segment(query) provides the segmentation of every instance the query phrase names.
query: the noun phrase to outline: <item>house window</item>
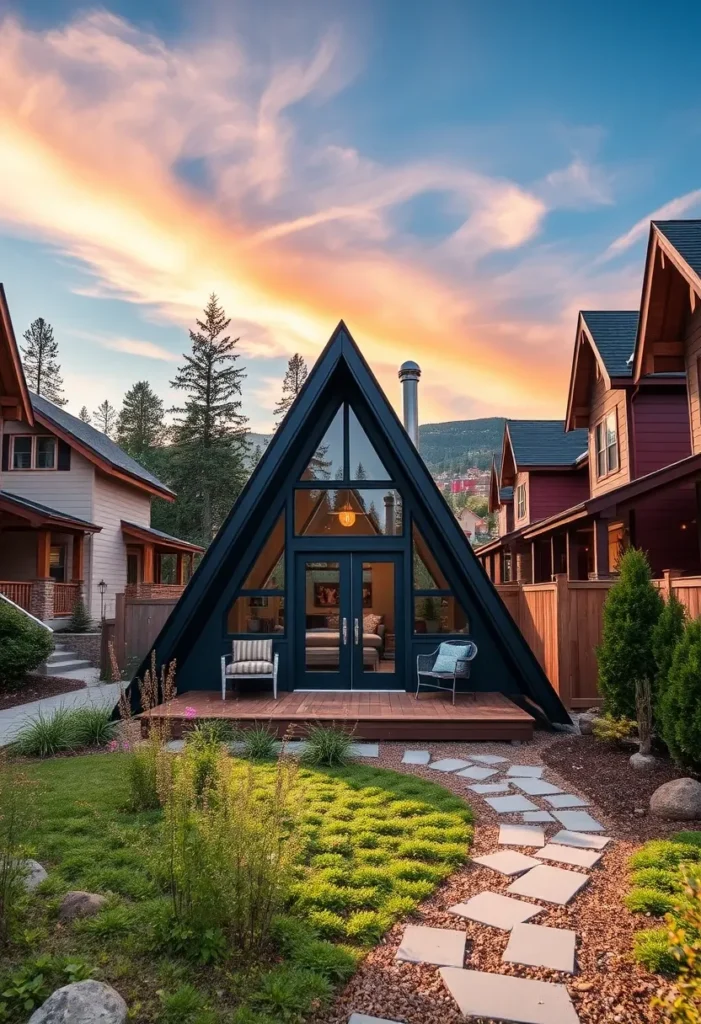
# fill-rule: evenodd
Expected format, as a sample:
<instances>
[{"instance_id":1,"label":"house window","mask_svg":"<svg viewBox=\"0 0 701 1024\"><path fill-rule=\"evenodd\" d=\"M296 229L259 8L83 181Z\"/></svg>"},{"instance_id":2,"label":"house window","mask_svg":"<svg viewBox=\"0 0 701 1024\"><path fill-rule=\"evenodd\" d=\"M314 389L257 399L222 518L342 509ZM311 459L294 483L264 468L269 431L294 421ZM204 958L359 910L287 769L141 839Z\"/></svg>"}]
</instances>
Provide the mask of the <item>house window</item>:
<instances>
[{"instance_id":1,"label":"house window","mask_svg":"<svg viewBox=\"0 0 701 1024\"><path fill-rule=\"evenodd\" d=\"M600 478L617 471L619 467L619 458L616 411L612 411L597 424L595 430L595 441L597 476Z\"/></svg>"},{"instance_id":2,"label":"house window","mask_svg":"<svg viewBox=\"0 0 701 1024\"><path fill-rule=\"evenodd\" d=\"M284 590L285 586L285 515L283 511L255 559L241 588L227 613L227 630L229 634L242 635L255 634L281 636L285 630Z\"/></svg>"},{"instance_id":3,"label":"house window","mask_svg":"<svg viewBox=\"0 0 701 1024\"><path fill-rule=\"evenodd\" d=\"M464 634L470 631L468 616L451 591L447 580L437 562L429 546L417 528L413 525L413 583L414 609L413 630L414 634Z\"/></svg>"},{"instance_id":4,"label":"house window","mask_svg":"<svg viewBox=\"0 0 701 1024\"><path fill-rule=\"evenodd\" d=\"M50 576L56 583L63 583L66 579L66 545L56 545L50 547L50 555L49 570Z\"/></svg>"},{"instance_id":5,"label":"house window","mask_svg":"<svg viewBox=\"0 0 701 1024\"><path fill-rule=\"evenodd\" d=\"M524 483L517 486L517 516L519 520L526 517L526 487Z\"/></svg>"},{"instance_id":6,"label":"house window","mask_svg":"<svg viewBox=\"0 0 701 1024\"><path fill-rule=\"evenodd\" d=\"M51 470L56 469L56 439L51 436L23 435L13 437L12 448L12 458L11 465L13 470L27 470L32 469Z\"/></svg>"}]
</instances>

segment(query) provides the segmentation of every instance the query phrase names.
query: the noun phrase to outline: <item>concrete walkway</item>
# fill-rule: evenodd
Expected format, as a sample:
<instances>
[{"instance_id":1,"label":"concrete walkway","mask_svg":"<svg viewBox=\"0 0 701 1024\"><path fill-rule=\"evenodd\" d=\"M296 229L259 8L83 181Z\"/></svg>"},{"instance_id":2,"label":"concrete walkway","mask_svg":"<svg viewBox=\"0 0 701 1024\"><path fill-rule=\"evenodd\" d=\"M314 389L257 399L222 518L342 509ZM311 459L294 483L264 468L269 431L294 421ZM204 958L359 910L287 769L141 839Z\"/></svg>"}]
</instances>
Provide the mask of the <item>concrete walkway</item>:
<instances>
[{"instance_id":1,"label":"concrete walkway","mask_svg":"<svg viewBox=\"0 0 701 1024\"><path fill-rule=\"evenodd\" d=\"M25 723L40 712L45 716L60 707L75 708L92 705L110 707L115 706L119 698L119 685L111 683L99 685L46 698L0 711L0 748L11 742Z\"/></svg>"}]
</instances>

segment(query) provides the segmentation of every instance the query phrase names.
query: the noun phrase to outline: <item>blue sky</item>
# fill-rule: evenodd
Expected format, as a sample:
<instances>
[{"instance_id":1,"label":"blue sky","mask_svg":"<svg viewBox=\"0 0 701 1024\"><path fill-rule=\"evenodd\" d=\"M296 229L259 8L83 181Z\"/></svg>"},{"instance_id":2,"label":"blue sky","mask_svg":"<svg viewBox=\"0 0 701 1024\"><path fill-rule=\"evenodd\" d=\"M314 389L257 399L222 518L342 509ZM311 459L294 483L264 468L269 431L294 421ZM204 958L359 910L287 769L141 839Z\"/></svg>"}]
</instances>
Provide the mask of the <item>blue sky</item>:
<instances>
[{"instance_id":1,"label":"blue sky","mask_svg":"<svg viewBox=\"0 0 701 1024\"><path fill-rule=\"evenodd\" d=\"M98 8L61 0L1 3L0 60L5 71L0 86L0 268L18 337L36 315L54 324L72 411L108 398L116 405L132 382L148 378L169 406L176 398L167 388L197 311L214 288L232 317L248 373L244 403L254 429L268 429L287 357L300 350L311 363L341 316L345 319L393 401L398 400L397 365L410 356L423 365L422 421L485 415L561 416L578 308L632 308L638 302L649 216L701 216L701 100L695 62L685 56L701 28L701 11L686 4L605 4L414 2L198 3L128 0Z\"/></svg>"}]
</instances>

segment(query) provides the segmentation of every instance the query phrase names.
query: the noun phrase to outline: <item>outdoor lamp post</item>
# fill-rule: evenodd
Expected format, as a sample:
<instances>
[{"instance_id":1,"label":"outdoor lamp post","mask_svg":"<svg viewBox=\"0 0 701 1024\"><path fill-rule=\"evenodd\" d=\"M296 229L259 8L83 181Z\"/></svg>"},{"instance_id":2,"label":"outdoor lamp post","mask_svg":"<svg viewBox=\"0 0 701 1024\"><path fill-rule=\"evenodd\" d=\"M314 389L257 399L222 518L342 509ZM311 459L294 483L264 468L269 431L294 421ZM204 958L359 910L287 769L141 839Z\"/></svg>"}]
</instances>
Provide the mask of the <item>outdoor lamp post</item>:
<instances>
[{"instance_id":1,"label":"outdoor lamp post","mask_svg":"<svg viewBox=\"0 0 701 1024\"><path fill-rule=\"evenodd\" d=\"M104 602L107 585L103 578L98 584L98 589L100 593L101 605L101 619L104 620Z\"/></svg>"}]
</instances>

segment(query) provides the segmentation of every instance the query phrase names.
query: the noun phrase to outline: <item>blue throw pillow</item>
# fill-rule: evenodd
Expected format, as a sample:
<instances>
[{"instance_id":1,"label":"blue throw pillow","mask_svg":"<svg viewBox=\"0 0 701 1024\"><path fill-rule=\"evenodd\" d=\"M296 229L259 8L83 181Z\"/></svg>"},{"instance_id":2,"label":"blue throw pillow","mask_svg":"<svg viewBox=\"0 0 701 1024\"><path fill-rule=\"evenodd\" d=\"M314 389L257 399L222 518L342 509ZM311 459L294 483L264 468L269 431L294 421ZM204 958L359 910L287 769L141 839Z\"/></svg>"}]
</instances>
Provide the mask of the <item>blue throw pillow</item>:
<instances>
[{"instance_id":1,"label":"blue throw pillow","mask_svg":"<svg viewBox=\"0 0 701 1024\"><path fill-rule=\"evenodd\" d=\"M467 658L471 649L471 645L454 645L446 643L441 643L438 654L433 667L434 672L454 674L458 660Z\"/></svg>"}]
</instances>

